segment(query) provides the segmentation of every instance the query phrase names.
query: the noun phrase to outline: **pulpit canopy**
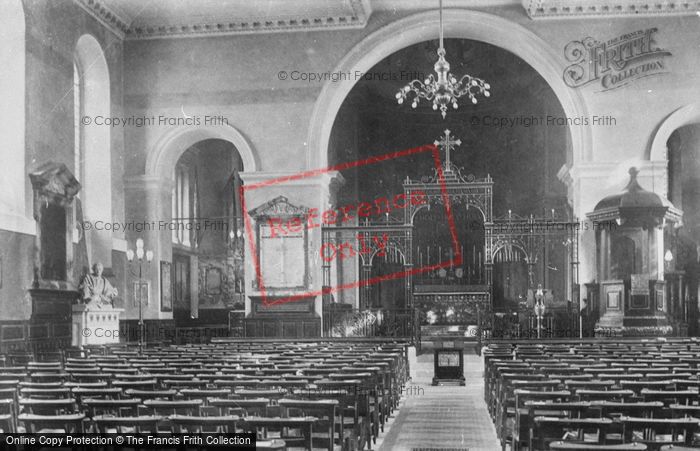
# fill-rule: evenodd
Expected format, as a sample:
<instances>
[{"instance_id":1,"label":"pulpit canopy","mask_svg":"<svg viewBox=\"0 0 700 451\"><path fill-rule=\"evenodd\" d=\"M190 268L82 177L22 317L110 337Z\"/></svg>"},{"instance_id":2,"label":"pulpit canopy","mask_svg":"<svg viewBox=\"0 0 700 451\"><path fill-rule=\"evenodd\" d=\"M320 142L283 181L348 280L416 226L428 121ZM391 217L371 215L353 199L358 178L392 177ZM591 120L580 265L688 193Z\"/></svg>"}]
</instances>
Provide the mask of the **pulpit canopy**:
<instances>
[{"instance_id":1,"label":"pulpit canopy","mask_svg":"<svg viewBox=\"0 0 700 451\"><path fill-rule=\"evenodd\" d=\"M638 170L634 167L629 169L630 179L627 185L622 192L603 198L596 206L593 212L587 215L594 223L610 222L615 221L618 225L632 227L653 227L661 225L665 219L675 220L675 215L670 214L669 208L658 195L643 188L637 180Z\"/></svg>"}]
</instances>

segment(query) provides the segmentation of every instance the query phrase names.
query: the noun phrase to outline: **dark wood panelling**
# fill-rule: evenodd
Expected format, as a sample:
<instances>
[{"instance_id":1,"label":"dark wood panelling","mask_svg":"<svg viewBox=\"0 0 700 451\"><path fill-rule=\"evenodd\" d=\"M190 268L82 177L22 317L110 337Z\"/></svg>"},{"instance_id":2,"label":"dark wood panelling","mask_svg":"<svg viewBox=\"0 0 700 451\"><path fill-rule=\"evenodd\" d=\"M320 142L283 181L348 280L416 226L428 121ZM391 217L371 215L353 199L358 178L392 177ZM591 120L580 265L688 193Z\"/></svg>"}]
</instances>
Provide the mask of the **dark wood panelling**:
<instances>
[{"instance_id":1,"label":"dark wood panelling","mask_svg":"<svg viewBox=\"0 0 700 451\"><path fill-rule=\"evenodd\" d=\"M317 318L285 316L286 317L268 318L259 318L249 317L244 320L246 337L285 338L309 338L321 336L321 318Z\"/></svg>"},{"instance_id":2,"label":"dark wood panelling","mask_svg":"<svg viewBox=\"0 0 700 451\"><path fill-rule=\"evenodd\" d=\"M0 353L25 352L38 353L56 351L70 346L71 340L71 326L69 321L44 322L27 321L4 321L0 322Z\"/></svg>"},{"instance_id":3,"label":"dark wood panelling","mask_svg":"<svg viewBox=\"0 0 700 451\"><path fill-rule=\"evenodd\" d=\"M213 325L224 325L228 324L228 315L229 309L199 309L199 318L192 318L190 310L176 309L173 313L173 318L177 327L193 327Z\"/></svg>"}]
</instances>

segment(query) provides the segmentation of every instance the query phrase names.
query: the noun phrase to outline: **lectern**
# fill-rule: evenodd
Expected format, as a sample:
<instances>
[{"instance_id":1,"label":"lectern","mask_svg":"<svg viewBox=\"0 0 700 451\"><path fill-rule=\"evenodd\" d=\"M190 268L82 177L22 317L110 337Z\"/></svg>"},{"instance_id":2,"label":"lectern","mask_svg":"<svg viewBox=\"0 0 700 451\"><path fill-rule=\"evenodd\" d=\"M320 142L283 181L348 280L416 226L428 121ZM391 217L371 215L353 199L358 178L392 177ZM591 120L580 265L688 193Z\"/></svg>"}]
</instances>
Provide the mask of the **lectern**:
<instances>
[{"instance_id":1,"label":"lectern","mask_svg":"<svg viewBox=\"0 0 700 451\"><path fill-rule=\"evenodd\" d=\"M442 383L457 383L460 385L465 385L464 369L463 348L457 348L448 342L443 342L443 347L434 350L434 375L432 385L438 385Z\"/></svg>"}]
</instances>

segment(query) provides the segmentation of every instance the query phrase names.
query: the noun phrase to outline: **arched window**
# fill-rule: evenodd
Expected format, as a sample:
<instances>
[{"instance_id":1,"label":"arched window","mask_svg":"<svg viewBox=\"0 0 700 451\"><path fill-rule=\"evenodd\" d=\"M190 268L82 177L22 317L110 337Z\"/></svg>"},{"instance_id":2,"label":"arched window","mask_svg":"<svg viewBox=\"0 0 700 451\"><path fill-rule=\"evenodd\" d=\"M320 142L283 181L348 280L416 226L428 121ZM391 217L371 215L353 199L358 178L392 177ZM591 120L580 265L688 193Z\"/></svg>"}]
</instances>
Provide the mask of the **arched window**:
<instances>
[{"instance_id":1,"label":"arched window","mask_svg":"<svg viewBox=\"0 0 700 451\"><path fill-rule=\"evenodd\" d=\"M74 92L74 133L75 137L74 156L74 174L81 184L80 198L82 207L83 220L93 222L102 221L112 223L111 128L101 124L100 118L111 117L110 96L110 81L107 63L101 45L92 35L82 35L76 43L73 84ZM112 266L112 231L102 228L92 227L85 235L90 264L98 261L108 268ZM83 125L83 117L90 118L91 123Z\"/></svg>"},{"instance_id":2,"label":"arched window","mask_svg":"<svg viewBox=\"0 0 700 451\"><path fill-rule=\"evenodd\" d=\"M196 215L197 205L197 186L194 168L186 164L178 164L175 169L173 190L172 195L172 216L173 220L172 231L172 242L183 246L190 247L196 246L196 237L192 229L193 219Z\"/></svg>"},{"instance_id":3,"label":"arched window","mask_svg":"<svg viewBox=\"0 0 700 451\"><path fill-rule=\"evenodd\" d=\"M29 188L25 159L25 18L21 0L0 1L0 76L0 118L0 134L3 138L2 161L0 168L0 229L26 233L34 233L34 222L28 214L25 202Z\"/></svg>"}]
</instances>

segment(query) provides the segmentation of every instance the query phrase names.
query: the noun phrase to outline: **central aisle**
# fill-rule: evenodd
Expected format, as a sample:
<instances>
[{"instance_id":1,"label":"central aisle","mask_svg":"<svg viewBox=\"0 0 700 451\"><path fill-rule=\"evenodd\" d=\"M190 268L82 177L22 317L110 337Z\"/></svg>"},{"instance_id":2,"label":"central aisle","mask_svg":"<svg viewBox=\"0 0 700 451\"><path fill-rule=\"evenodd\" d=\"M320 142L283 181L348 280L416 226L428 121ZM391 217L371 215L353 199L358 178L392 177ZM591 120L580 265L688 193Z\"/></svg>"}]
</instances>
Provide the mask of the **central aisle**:
<instances>
[{"instance_id":1,"label":"central aisle","mask_svg":"<svg viewBox=\"0 0 700 451\"><path fill-rule=\"evenodd\" d=\"M442 449L480 451L495 451L500 449L495 430L488 413L483 398L484 387L482 359L466 348L464 357L466 386L432 386L433 366L433 356L432 352L418 356L417 377L407 385L400 408L389 421L389 429L386 434L381 434L377 443L379 451L423 449L438 450Z\"/></svg>"}]
</instances>

